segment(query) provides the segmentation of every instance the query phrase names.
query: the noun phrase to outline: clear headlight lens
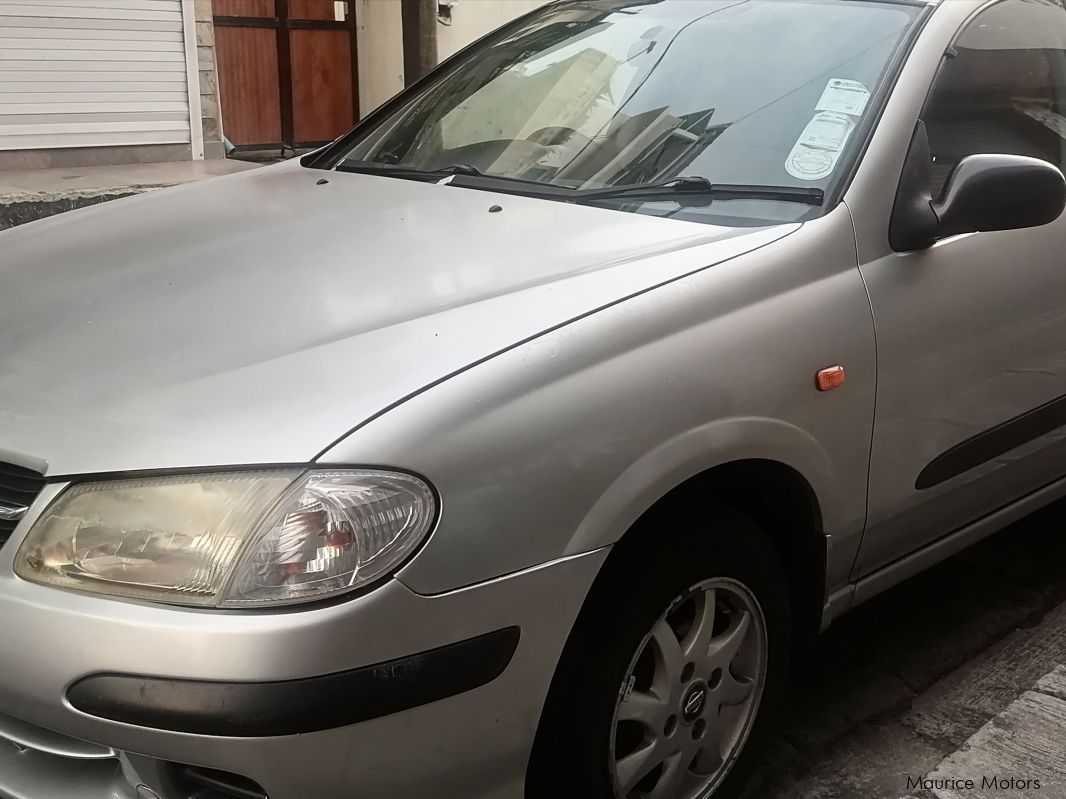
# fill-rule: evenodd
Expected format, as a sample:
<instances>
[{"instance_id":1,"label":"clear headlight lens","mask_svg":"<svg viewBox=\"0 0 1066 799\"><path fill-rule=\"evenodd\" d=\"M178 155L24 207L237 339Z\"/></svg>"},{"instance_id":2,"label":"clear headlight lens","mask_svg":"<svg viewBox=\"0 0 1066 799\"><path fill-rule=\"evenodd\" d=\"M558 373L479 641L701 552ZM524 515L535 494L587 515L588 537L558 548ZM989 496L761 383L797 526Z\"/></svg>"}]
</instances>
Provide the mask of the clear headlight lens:
<instances>
[{"instance_id":1,"label":"clear headlight lens","mask_svg":"<svg viewBox=\"0 0 1066 799\"><path fill-rule=\"evenodd\" d=\"M16 557L16 574L30 581L102 594L178 604L217 607L252 607L285 604L322 598L364 586L398 566L426 538L435 518L435 499L425 482L406 474L370 470L296 471L281 470L154 478L78 484L65 491L33 526Z\"/></svg>"}]
</instances>

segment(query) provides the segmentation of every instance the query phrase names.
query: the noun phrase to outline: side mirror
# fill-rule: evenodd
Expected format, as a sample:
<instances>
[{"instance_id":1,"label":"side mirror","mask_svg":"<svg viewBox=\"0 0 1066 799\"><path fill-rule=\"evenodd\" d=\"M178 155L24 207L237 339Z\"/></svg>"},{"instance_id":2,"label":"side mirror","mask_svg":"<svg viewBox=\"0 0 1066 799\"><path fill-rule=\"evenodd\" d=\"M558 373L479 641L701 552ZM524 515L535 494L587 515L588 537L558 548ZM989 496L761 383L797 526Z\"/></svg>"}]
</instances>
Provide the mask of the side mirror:
<instances>
[{"instance_id":1,"label":"side mirror","mask_svg":"<svg viewBox=\"0 0 1066 799\"><path fill-rule=\"evenodd\" d=\"M939 200L933 204L933 210L939 220L941 237L966 233L1021 229L1046 225L1058 219L1066 206L1066 179L1058 168L1045 161L1028 157L1008 155L975 155L963 159L953 171Z\"/></svg>"},{"instance_id":2,"label":"side mirror","mask_svg":"<svg viewBox=\"0 0 1066 799\"><path fill-rule=\"evenodd\" d=\"M1066 206L1066 179L1058 168L1042 160L1021 156L988 154L970 156L962 160L952 172L940 198L933 201L929 193L931 178L931 159L924 124L920 123L915 135L897 197L890 232L890 241L894 250L902 252L923 249L944 238L967 233L1023 229L1046 225L1058 219Z\"/></svg>"}]
</instances>

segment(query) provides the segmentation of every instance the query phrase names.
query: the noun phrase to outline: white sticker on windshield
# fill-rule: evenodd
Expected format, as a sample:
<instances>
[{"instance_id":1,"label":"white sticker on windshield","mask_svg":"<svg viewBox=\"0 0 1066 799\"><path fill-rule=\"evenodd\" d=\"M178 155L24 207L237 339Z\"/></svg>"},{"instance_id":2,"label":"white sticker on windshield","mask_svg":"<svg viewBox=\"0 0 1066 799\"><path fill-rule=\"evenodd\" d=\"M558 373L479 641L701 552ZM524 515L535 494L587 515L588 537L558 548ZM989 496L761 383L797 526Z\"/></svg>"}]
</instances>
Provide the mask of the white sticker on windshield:
<instances>
[{"instance_id":1,"label":"white sticker on windshield","mask_svg":"<svg viewBox=\"0 0 1066 799\"><path fill-rule=\"evenodd\" d=\"M831 175L855 127L854 121L848 115L824 111L818 113L805 128L788 157L785 165L787 173L800 180L814 181L822 179Z\"/></svg>"},{"instance_id":2,"label":"white sticker on windshield","mask_svg":"<svg viewBox=\"0 0 1066 799\"><path fill-rule=\"evenodd\" d=\"M847 114L855 116L861 116L865 110L871 96L869 90L861 82L850 80L835 78L829 81L826 88L817 105L815 110Z\"/></svg>"}]
</instances>

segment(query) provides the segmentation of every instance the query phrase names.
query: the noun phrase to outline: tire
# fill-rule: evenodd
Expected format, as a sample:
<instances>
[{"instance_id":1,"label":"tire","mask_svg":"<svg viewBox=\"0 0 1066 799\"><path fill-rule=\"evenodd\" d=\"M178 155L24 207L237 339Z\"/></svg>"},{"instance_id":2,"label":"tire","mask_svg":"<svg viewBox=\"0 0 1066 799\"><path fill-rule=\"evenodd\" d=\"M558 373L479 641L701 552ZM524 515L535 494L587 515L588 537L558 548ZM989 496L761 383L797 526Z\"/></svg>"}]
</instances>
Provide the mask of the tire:
<instances>
[{"instance_id":1,"label":"tire","mask_svg":"<svg viewBox=\"0 0 1066 799\"><path fill-rule=\"evenodd\" d=\"M787 585L779 558L766 535L748 519L720 508L697 518L662 519L652 528L636 530L618 545L593 588L569 638L551 686L534 745L527 781L527 799L734 799L743 791L773 724L786 682L792 645ZM666 752L675 746L682 749L633 785L647 751ZM677 660L666 630L672 630L681 647L690 646L679 680L675 680ZM721 699L738 702L748 684L752 698L715 709ZM713 631L707 647L700 635L710 618ZM741 641L735 658L728 654L735 641ZM678 773L689 765L702 774ZM694 746L703 748L687 766ZM750 624L741 638L744 616ZM695 779L682 787L677 781Z\"/></svg>"}]
</instances>

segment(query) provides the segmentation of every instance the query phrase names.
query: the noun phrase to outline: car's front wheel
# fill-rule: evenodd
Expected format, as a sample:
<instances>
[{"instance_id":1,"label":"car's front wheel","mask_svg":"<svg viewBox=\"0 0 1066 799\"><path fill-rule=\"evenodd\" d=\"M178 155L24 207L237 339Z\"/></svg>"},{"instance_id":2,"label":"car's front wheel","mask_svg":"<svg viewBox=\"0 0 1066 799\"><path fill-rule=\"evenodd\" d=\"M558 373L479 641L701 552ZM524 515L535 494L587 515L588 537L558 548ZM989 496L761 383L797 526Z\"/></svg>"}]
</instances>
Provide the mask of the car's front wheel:
<instances>
[{"instance_id":1,"label":"car's front wheel","mask_svg":"<svg viewBox=\"0 0 1066 799\"><path fill-rule=\"evenodd\" d=\"M763 532L744 518L719 510L711 520L676 522L681 529L665 530L618 553L594 588L572 634L554 680L537 737L528 783L530 799L727 799L738 795L746 782L783 686L790 648L787 591L779 559ZM658 544L651 553L639 552L653 541Z\"/></svg>"}]
</instances>

